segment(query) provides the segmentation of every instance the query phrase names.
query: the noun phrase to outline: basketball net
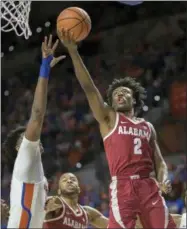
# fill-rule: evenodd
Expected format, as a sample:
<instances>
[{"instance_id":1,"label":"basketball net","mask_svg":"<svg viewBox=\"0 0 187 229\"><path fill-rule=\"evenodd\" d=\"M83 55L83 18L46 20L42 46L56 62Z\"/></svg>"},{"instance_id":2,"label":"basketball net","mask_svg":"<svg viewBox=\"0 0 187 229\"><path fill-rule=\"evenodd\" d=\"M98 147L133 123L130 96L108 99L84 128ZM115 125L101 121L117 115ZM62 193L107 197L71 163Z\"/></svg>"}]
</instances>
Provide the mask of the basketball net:
<instances>
[{"instance_id":1,"label":"basketball net","mask_svg":"<svg viewBox=\"0 0 187 229\"><path fill-rule=\"evenodd\" d=\"M2 0L1 3L1 30L4 32L9 32L14 30L17 35L20 36L24 36L26 40L27 39L32 35L32 33L29 26L29 15L31 7L31 0L30 1L20 0L22 1L6 0Z\"/></svg>"}]
</instances>

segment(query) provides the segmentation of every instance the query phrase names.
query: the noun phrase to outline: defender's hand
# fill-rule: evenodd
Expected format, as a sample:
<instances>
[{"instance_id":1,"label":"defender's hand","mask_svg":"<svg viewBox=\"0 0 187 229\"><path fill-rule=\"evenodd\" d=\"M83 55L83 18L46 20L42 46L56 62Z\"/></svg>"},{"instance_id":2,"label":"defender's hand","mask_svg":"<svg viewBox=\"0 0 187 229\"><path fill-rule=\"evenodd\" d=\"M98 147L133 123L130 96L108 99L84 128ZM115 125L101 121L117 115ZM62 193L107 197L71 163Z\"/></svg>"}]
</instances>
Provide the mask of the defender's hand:
<instances>
[{"instance_id":1,"label":"defender's hand","mask_svg":"<svg viewBox=\"0 0 187 229\"><path fill-rule=\"evenodd\" d=\"M71 31L67 31L69 30L63 28L61 31L57 31L58 36L61 41L63 44L69 51L77 49L77 45L75 40L74 35Z\"/></svg>"},{"instance_id":2,"label":"defender's hand","mask_svg":"<svg viewBox=\"0 0 187 229\"><path fill-rule=\"evenodd\" d=\"M45 37L43 42L42 43L42 48L41 46L42 52L42 58L46 58L51 55L53 56L53 58L50 64L51 67L53 67L60 61L66 57L66 56L63 55L56 58L54 56L55 51L58 45L59 41L58 38L54 44L52 44L52 34L51 36L50 34L49 39L46 37Z\"/></svg>"},{"instance_id":3,"label":"defender's hand","mask_svg":"<svg viewBox=\"0 0 187 229\"><path fill-rule=\"evenodd\" d=\"M51 212L61 209L63 207L62 203L60 203L59 199L56 197L54 196L50 198L46 201L45 209L47 213L50 212Z\"/></svg>"}]
</instances>

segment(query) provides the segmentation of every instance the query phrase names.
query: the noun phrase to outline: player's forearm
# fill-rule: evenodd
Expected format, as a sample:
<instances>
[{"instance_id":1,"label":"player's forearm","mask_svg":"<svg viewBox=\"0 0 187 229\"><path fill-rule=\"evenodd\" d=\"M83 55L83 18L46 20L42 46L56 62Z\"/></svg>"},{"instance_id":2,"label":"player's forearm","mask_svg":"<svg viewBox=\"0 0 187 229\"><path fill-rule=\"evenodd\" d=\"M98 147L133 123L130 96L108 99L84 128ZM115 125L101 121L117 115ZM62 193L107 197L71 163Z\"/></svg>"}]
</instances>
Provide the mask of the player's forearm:
<instances>
[{"instance_id":1,"label":"player's forearm","mask_svg":"<svg viewBox=\"0 0 187 229\"><path fill-rule=\"evenodd\" d=\"M82 60L82 59L79 54L77 50L69 50L69 53L71 57L73 63L76 76L83 89L85 92L88 91L95 90L95 85L87 69Z\"/></svg>"},{"instance_id":2,"label":"player's forearm","mask_svg":"<svg viewBox=\"0 0 187 229\"><path fill-rule=\"evenodd\" d=\"M34 98L33 104L32 107L31 120L34 121L42 122L43 120L44 115L46 110L47 100L47 95L48 83L48 79L47 79L40 77L39 77L35 93Z\"/></svg>"},{"instance_id":3,"label":"player's forearm","mask_svg":"<svg viewBox=\"0 0 187 229\"><path fill-rule=\"evenodd\" d=\"M46 111L47 101L48 82L50 70L50 66L51 58L53 58L49 56L48 58L43 59L40 69L40 74L37 85L35 90L34 99L32 107L31 116L28 124L27 127L25 135L28 140L33 141L37 141L40 137L42 127L43 123L44 116Z\"/></svg>"},{"instance_id":4,"label":"player's forearm","mask_svg":"<svg viewBox=\"0 0 187 229\"><path fill-rule=\"evenodd\" d=\"M97 228L107 228L108 224L108 220L109 222L108 218L104 217L106 216L102 216L97 218L91 222L90 223L91 225Z\"/></svg>"},{"instance_id":5,"label":"player's forearm","mask_svg":"<svg viewBox=\"0 0 187 229\"><path fill-rule=\"evenodd\" d=\"M166 181L167 178L168 180L168 169L166 164L163 160L162 163L161 161L157 167L157 178L158 182L162 183L162 182Z\"/></svg>"}]
</instances>

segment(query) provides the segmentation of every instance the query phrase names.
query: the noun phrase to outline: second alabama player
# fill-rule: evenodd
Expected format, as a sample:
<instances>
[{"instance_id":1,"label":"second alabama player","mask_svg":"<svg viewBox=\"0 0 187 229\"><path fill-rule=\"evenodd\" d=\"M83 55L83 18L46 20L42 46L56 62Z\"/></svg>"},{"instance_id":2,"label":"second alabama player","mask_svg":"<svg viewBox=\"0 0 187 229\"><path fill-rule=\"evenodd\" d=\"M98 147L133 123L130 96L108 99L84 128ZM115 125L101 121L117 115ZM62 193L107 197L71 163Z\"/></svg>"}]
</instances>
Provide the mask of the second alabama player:
<instances>
[{"instance_id":1,"label":"second alabama player","mask_svg":"<svg viewBox=\"0 0 187 229\"><path fill-rule=\"evenodd\" d=\"M108 228L134 228L137 215L139 216L144 228L175 228L176 226L169 213L164 200L161 195L157 182L167 187L166 192L169 192L171 188L168 178L168 172L166 164L161 154L157 141L156 133L151 123L137 117L138 110L142 107L145 96L145 89L131 77L127 77L120 79L114 79L108 90L107 96L108 100L108 104L105 103L99 91L95 85L78 52L73 34L64 28L58 34L64 46L67 48L73 63L76 76L87 97L89 105L95 118L98 122L103 140L107 159L112 180L110 186L110 211ZM149 177L155 170L157 177L157 181Z\"/></svg>"},{"instance_id":2,"label":"second alabama player","mask_svg":"<svg viewBox=\"0 0 187 229\"><path fill-rule=\"evenodd\" d=\"M61 176L59 181L59 185L58 196L49 197L46 207L46 217L45 222L43 227L46 228L68 228L66 229L74 228L78 229L79 228L83 229L88 227L89 224L97 228L105 228L107 224L108 219L95 209L88 206L82 206L78 204L78 200L80 191L79 183L77 177L70 173L66 173Z\"/></svg>"},{"instance_id":3,"label":"second alabama player","mask_svg":"<svg viewBox=\"0 0 187 229\"><path fill-rule=\"evenodd\" d=\"M14 163L14 166L11 183L10 202L10 214L8 222L8 228L42 228L45 213L44 209L47 196L47 182L45 178L41 159L41 155L43 148L40 142L40 138L47 102L47 96L49 76L51 67L65 57L63 56L56 58L53 57L54 52L58 44L58 39L53 46L52 44L52 34L47 40L47 36L42 44L42 63L40 68L40 72L34 96L30 119L26 127L20 127L9 133L3 145L3 158L7 163L12 164Z\"/></svg>"}]
</instances>

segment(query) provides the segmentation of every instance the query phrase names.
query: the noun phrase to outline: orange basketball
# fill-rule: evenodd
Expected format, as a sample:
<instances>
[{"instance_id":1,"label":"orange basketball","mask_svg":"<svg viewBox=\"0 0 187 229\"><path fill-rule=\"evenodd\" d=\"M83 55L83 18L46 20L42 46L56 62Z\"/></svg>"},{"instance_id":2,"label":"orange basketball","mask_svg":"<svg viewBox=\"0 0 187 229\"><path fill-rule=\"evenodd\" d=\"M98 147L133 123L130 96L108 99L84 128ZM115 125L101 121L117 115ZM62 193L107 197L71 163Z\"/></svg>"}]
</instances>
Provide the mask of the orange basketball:
<instances>
[{"instance_id":1,"label":"orange basketball","mask_svg":"<svg viewBox=\"0 0 187 229\"><path fill-rule=\"evenodd\" d=\"M76 41L80 41L86 38L90 32L91 28L91 20L87 12L80 8L76 7L71 7L62 11L59 15L57 19L57 31L61 31L62 28L67 29L73 32L74 36Z\"/></svg>"}]
</instances>

